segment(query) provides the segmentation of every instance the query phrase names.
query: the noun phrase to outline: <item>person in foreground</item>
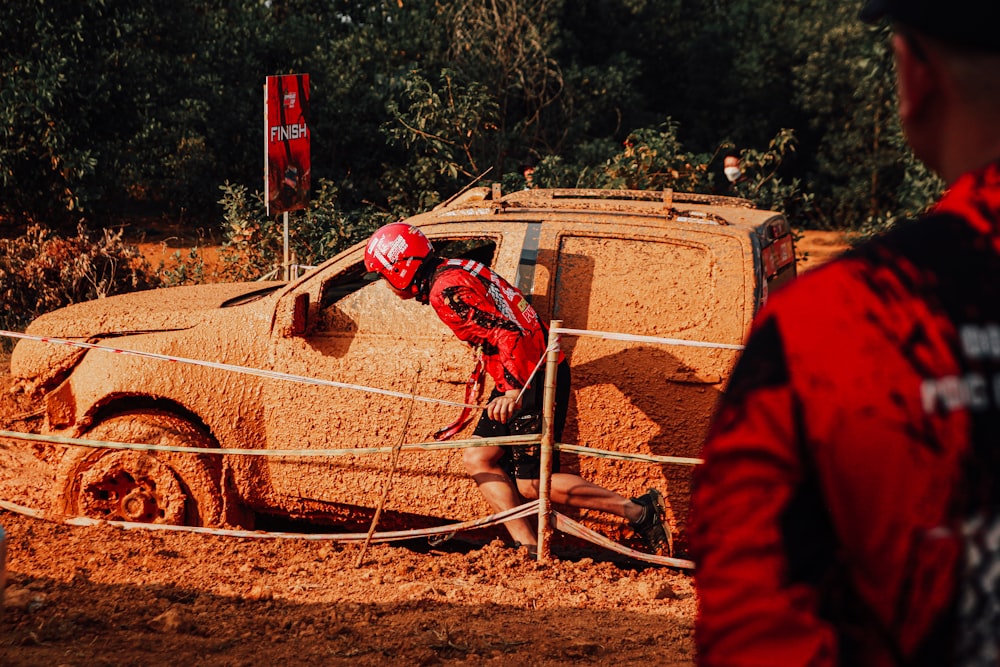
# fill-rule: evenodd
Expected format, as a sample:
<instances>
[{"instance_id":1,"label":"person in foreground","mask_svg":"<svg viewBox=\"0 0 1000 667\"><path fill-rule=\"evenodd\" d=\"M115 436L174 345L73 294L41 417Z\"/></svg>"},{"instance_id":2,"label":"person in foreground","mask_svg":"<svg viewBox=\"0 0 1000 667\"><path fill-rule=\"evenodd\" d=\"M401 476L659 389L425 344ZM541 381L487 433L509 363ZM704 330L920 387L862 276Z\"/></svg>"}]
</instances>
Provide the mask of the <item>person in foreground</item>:
<instances>
[{"instance_id":1,"label":"person in foreground","mask_svg":"<svg viewBox=\"0 0 1000 667\"><path fill-rule=\"evenodd\" d=\"M480 349L485 367L496 385L473 434L478 437L496 437L540 432L543 376L530 377L547 349L547 330L523 295L489 267L471 260L438 258L430 241L419 229L398 221L380 228L371 236L365 251L366 268L381 275L398 296L428 304L460 340ZM664 499L655 488L631 500L572 474L559 472L558 456L553 457L550 496L554 503L611 513L626 518L652 551L670 556L671 539L663 524ZM518 507L522 498L538 498L540 464L538 446L488 446L464 449L463 463L486 500L498 512ZM561 358L558 369L554 434L559 441L566 418L570 384L569 365ZM525 518L504 523L516 544L527 546L530 552L537 548L537 529Z\"/></svg>"},{"instance_id":2,"label":"person in foreground","mask_svg":"<svg viewBox=\"0 0 1000 667\"><path fill-rule=\"evenodd\" d=\"M1000 665L1000 22L1000 3L964 0L872 0L861 11L865 21L891 20L901 124L916 156L944 178L949 190L925 216L906 222L777 292L759 315L711 425L693 490L691 541L700 601L696 640L701 665Z\"/></svg>"}]
</instances>

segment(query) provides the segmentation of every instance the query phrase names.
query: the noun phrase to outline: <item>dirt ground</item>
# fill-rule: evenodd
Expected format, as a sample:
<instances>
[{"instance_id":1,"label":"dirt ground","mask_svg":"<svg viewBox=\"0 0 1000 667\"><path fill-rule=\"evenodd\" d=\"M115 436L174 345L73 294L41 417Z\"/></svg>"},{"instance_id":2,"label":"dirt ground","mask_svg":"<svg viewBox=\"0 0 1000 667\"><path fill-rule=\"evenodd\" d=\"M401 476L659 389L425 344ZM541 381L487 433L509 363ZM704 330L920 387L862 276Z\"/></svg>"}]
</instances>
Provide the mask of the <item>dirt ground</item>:
<instances>
[{"instance_id":1,"label":"dirt ground","mask_svg":"<svg viewBox=\"0 0 1000 667\"><path fill-rule=\"evenodd\" d=\"M198 534L67 526L0 510L0 521L8 540L8 579L0 625L0 665L384 665L430 665L693 664L692 628L697 603L690 574L625 560L569 558L542 565L497 540L484 545L451 541L436 548L423 544L369 546L358 568L361 546L309 540L238 538ZM41 510L48 508L50 472L33 447L0 440L0 499ZM0 380L0 429L30 432L37 424L36 407L8 391L10 377Z\"/></svg>"},{"instance_id":2,"label":"dirt ground","mask_svg":"<svg viewBox=\"0 0 1000 667\"><path fill-rule=\"evenodd\" d=\"M849 246L850 239L843 232L831 231L805 231L800 233L796 240L797 269L799 273L816 268L845 250Z\"/></svg>"},{"instance_id":3,"label":"dirt ground","mask_svg":"<svg viewBox=\"0 0 1000 667\"><path fill-rule=\"evenodd\" d=\"M128 531L108 526L73 527L0 510L0 525L7 531L8 577L0 623L0 664L5 665L381 665L389 662L405 665L567 665L690 665L694 663L693 626L698 602L690 573L619 559L562 555L544 566L495 540L484 546L454 541L435 547L423 544L369 546L358 566L361 546L306 540L237 538L191 533ZM47 510L51 473L38 446L0 440L0 500ZM0 355L0 430L36 431L40 407L9 391L9 356ZM844 247L837 233L808 233L799 241L800 271L817 266Z\"/></svg>"}]
</instances>

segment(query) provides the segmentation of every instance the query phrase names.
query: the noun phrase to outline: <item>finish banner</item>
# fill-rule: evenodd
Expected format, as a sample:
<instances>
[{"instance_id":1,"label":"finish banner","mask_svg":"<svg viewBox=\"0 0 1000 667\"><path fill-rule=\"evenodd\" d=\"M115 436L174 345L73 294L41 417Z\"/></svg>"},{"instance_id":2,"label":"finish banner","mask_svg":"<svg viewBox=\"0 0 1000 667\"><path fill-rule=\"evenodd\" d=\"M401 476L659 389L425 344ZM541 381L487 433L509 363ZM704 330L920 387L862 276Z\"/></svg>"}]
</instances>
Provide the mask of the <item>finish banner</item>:
<instances>
[{"instance_id":1,"label":"finish banner","mask_svg":"<svg viewBox=\"0 0 1000 667\"><path fill-rule=\"evenodd\" d=\"M309 80L309 74L267 76L264 89L265 111L265 197L268 215L306 208L309 199L310 183Z\"/></svg>"}]
</instances>

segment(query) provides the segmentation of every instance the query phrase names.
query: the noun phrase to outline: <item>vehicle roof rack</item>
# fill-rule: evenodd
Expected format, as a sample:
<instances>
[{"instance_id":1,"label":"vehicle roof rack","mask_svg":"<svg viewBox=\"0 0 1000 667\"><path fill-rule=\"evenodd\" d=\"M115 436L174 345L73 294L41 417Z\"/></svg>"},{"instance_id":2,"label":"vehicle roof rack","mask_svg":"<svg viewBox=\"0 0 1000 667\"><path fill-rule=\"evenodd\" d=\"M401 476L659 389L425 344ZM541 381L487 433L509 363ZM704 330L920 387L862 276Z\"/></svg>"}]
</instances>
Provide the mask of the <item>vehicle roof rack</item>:
<instances>
[{"instance_id":1,"label":"vehicle roof rack","mask_svg":"<svg viewBox=\"0 0 1000 667\"><path fill-rule=\"evenodd\" d=\"M668 207L682 203L707 205L734 206L748 208L756 208L755 204L748 199L718 195L680 192L676 192L671 189L657 190L642 190L584 188L586 189L537 189L517 191L503 196L503 202L518 204L522 203L537 206L551 201L570 199L585 201L589 200L602 202L613 201L638 201L661 202Z\"/></svg>"}]
</instances>

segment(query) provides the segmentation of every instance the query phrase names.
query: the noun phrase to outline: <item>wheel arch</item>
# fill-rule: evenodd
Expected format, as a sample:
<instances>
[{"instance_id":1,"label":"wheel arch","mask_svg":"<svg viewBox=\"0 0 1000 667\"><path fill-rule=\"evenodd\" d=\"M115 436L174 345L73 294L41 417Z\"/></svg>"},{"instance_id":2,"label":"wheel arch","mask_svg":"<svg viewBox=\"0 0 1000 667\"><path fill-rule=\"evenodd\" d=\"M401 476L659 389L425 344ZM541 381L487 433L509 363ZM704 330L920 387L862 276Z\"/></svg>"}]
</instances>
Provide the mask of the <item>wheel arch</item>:
<instances>
[{"instance_id":1,"label":"wheel arch","mask_svg":"<svg viewBox=\"0 0 1000 667\"><path fill-rule=\"evenodd\" d=\"M218 437L199 415L173 399L145 395L119 394L107 398L96 405L89 411L85 419L81 420L76 429L81 433L106 420L129 412L150 410L169 413L187 421L202 431L212 440L213 446L221 447Z\"/></svg>"}]
</instances>

